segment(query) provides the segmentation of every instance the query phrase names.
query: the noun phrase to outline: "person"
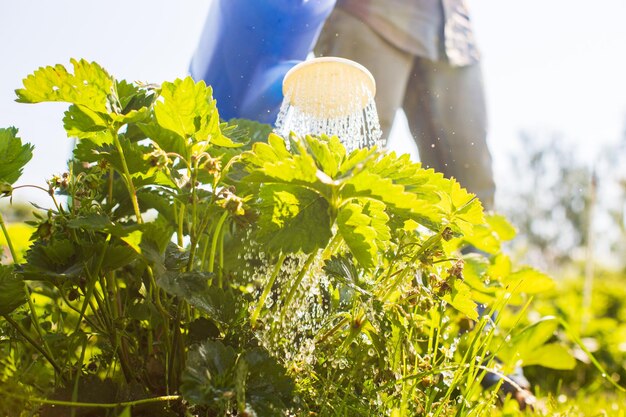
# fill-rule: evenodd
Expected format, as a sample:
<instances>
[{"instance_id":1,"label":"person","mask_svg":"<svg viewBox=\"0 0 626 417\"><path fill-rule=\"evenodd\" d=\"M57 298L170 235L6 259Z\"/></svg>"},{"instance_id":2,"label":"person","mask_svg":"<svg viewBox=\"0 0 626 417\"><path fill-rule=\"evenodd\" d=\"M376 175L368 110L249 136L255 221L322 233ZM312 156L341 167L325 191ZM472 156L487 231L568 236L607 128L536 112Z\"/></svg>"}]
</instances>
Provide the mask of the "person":
<instances>
[{"instance_id":1,"label":"person","mask_svg":"<svg viewBox=\"0 0 626 417\"><path fill-rule=\"evenodd\" d=\"M337 56L353 60L362 64L372 73L377 83L376 103L383 134L388 136L398 108L404 110L423 165L455 178L465 187L479 197L486 209L493 209L495 186L492 173L492 160L487 144L487 117L479 54L470 24L467 8L463 0L338 0L335 8L326 22L315 48L316 56Z\"/></svg>"},{"instance_id":2,"label":"person","mask_svg":"<svg viewBox=\"0 0 626 417\"><path fill-rule=\"evenodd\" d=\"M457 180L480 199L485 209L490 210L494 207L495 184L492 172L492 161L487 142L487 115L479 53L473 33L465 0L337 0L336 6L326 21L315 47L316 56L335 56L353 60L365 66L374 76L377 86L375 99L383 136L388 136L399 108L404 110L412 136L417 146L422 164ZM504 392L513 396L523 409L536 401L520 368L508 377L516 384L503 381L502 388ZM495 384L500 378L495 374L489 374L481 381L485 387Z\"/></svg>"}]
</instances>

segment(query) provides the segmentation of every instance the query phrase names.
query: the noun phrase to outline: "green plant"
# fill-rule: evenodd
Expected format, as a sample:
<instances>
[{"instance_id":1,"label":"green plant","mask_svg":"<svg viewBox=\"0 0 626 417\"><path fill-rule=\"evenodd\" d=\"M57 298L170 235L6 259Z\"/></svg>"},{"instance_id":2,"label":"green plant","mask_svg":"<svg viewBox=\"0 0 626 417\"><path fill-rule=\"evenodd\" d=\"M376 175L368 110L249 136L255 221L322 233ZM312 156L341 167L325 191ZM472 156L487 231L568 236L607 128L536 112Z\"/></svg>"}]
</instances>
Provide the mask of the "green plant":
<instances>
[{"instance_id":1,"label":"green plant","mask_svg":"<svg viewBox=\"0 0 626 417\"><path fill-rule=\"evenodd\" d=\"M26 78L17 95L20 102L64 101L71 104L63 120L68 135L79 139L66 173L52 177L41 190L49 194L53 206L33 221L34 232L23 262L13 248L11 261L0 270L1 391L8 400L0 409L4 414L83 415L110 413L132 415L373 415L479 415L489 411L498 398L497 385L484 397L479 382L487 372L506 373L519 361L569 369L573 362L561 344L545 344L557 328L549 317L522 330L518 324L533 294L552 287L551 279L533 269L514 267L500 251L500 242L515 234L502 216L484 214L480 202L456 182L393 153L367 148L348 153L336 137L277 137L268 127L245 121L221 122L209 87L188 78L158 85L118 82L96 63L72 60L73 74L61 65L41 68ZM10 196L33 147L23 145L14 128L0 130L0 184L3 194ZM503 311L494 322L488 314L478 317L477 302L490 312ZM461 255L468 244L485 251L486 255ZM2 222L3 233L10 248L13 238ZM519 306L519 311L511 316L504 305ZM545 356L565 356L554 362Z\"/></svg>"}]
</instances>

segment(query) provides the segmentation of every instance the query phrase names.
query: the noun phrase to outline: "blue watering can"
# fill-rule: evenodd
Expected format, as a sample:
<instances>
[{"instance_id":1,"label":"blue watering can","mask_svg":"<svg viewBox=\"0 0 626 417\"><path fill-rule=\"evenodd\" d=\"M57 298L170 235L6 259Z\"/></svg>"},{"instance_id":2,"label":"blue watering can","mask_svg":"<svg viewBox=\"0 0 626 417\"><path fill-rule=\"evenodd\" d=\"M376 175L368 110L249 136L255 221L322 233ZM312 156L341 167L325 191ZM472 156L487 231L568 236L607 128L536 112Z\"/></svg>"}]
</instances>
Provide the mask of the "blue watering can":
<instances>
[{"instance_id":1,"label":"blue watering can","mask_svg":"<svg viewBox=\"0 0 626 417\"><path fill-rule=\"evenodd\" d=\"M222 119L245 118L269 124L274 124L283 98L282 81L286 73L294 66L305 59L314 46L324 22L334 7L336 0L213 0L198 47L190 66L190 73L195 80L203 79L212 88Z\"/></svg>"}]
</instances>

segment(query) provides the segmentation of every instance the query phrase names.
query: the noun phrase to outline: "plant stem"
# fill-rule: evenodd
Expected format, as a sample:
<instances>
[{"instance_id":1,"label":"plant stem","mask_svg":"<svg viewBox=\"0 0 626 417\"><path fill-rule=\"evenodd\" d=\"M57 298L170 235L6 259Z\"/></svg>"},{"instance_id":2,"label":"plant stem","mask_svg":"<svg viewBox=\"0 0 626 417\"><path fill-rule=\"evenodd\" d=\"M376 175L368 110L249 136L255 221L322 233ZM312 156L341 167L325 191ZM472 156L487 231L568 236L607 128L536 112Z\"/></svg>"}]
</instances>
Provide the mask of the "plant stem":
<instances>
[{"instance_id":1,"label":"plant stem","mask_svg":"<svg viewBox=\"0 0 626 417\"><path fill-rule=\"evenodd\" d=\"M179 247L183 247L184 243L184 221L186 210L186 205L185 205L181 203L181 206L179 211L178 212L177 235L177 243Z\"/></svg>"},{"instance_id":2,"label":"plant stem","mask_svg":"<svg viewBox=\"0 0 626 417\"><path fill-rule=\"evenodd\" d=\"M345 325L349 323L350 319L351 318L347 316L345 317L344 317L334 326L319 339L317 343L322 343L329 339L331 337L339 330Z\"/></svg>"},{"instance_id":3,"label":"plant stem","mask_svg":"<svg viewBox=\"0 0 626 417\"><path fill-rule=\"evenodd\" d=\"M15 321L8 315L2 315L26 340L47 359L50 364L51 364L58 374L62 375L62 369L56 362L52 356L38 343Z\"/></svg>"},{"instance_id":4,"label":"plant stem","mask_svg":"<svg viewBox=\"0 0 626 417\"><path fill-rule=\"evenodd\" d=\"M445 228L436 234L429 237L420 248L414 255L409 262L409 266L415 263L415 261L427 251L441 241ZM383 294L381 298L383 302L387 302L395 290L400 284L404 279L410 268L405 268L398 276L392 284Z\"/></svg>"},{"instance_id":5,"label":"plant stem","mask_svg":"<svg viewBox=\"0 0 626 417\"><path fill-rule=\"evenodd\" d=\"M124 402L112 403L87 403L47 399L22 396L9 392L3 392L3 395L17 399L28 401L41 404L45 404L58 406L71 407L96 408L107 408L130 407L157 402L176 401L182 400L182 395L169 395Z\"/></svg>"},{"instance_id":6,"label":"plant stem","mask_svg":"<svg viewBox=\"0 0 626 417\"><path fill-rule=\"evenodd\" d=\"M286 256L285 254L281 254L275 266L270 278L266 284L262 294L254 311L250 319L251 325L254 329L257 320L259 316L264 305L265 301L269 294L273 285L279 273Z\"/></svg>"},{"instance_id":7,"label":"plant stem","mask_svg":"<svg viewBox=\"0 0 626 417\"><path fill-rule=\"evenodd\" d=\"M0 212L0 228L1 228L4 235L11 255L13 259L13 263L17 263L17 256L9 234L4 221L2 214Z\"/></svg>"},{"instance_id":8,"label":"plant stem","mask_svg":"<svg viewBox=\"0 0 626 417\"><path fill-rule=\"evenodd\" d=\"M308 271L311 265L315 259L318 252L317 249L310 254L305 263L303 267L300 271L293 283L289 292L283 303L281 315L281 319L284 319L286 313L288 308L304 277Z\"/></svg>"},{"instance_id":9,"label":"plant stem","mask_svg":"<svg viewBox=\"0 0 626 417\"><path fill-rule=\"evenodd\" d=\"M47 357L52 358L52 354L48 345L44 337L42 329L39 322L39 318L32 300L30 290L25 281L24 283L24 290L26 299L28 303L30 312L32 317L31 320L36 331L41 339L43 348L47 353ZM17 255L10 236L6 227L2 214L0 212L0 228L1 228L13 259L13 263L17 265Z\"/></svg>"},{"instance_id":10,"label":"plant stem","mask_svg":"<svg viewBox=\"0 0 626 417\"><path fill-rule=\"evenodd\" d=\"M110 129L111 134L116 148L119 154L122 165L124 178L128 188L129 194L133 207L138 224L143 224L143 219L142 219L135 188L132 180L121 144L119 137L116 130Z\"/></svg>"},{"instance_id":11,"label":"plant stem","mask_svg":"<svg viewBox=\"0 0 626 417\"><path fill-rule=\"evenodd\" d=\"M112 211L114 206L113 201L113 187L114 173L114 169L110 167L109 171L108 186L108 192L107 201L110 208L110 211Z\"/></svg>"},{"instance_id":12,"label":"plant stem","mask_svg":"<svg viewBox=\"0 0 626 417\"><path fill-rule=\"evenodd\" d=\"M217 224L212 238L210 256L209 254L209 259L208 272L212 273L214 270L214 265L217 245L222 228L225 221L228 216L228 211L224 211ZM221 276L219 279L219 287L222 288Z\"/></svg>"},{"instance_id":13,"label":"plant stem","mask_svg":"<svg viewBox=\"0 0 626 417\"><path fill-rule=\"evenodd\" d=\"M83 365L88 341L86 336L82 346L80 358L78 364L78 368L76 373L76 377L74 383L71 400L73 402L77 401L78 397L79 380L80 380L81 373L80 371ZM75 417L76 410L72 408L71 413L71 417Z\"/></svg>"}]
</instances>

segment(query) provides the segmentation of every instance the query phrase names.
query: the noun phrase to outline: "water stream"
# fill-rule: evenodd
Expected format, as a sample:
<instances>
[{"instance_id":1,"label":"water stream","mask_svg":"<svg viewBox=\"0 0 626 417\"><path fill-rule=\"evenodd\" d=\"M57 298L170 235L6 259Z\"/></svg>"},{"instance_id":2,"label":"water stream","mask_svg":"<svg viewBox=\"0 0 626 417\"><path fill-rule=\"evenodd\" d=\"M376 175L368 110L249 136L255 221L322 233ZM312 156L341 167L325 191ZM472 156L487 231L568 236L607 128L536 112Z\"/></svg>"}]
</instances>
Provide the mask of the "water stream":
<instances>
[{"instance_id":1,"label":"water stream","mask_svg":"<svg viewBox=\"0 0 626 417\"><path fill-rule=\"evenodd\" d=\"M293 72L286 77L283 90L284 98L276 123L276 133L286 138L292 132L299 136L308 134L319 135L338 136L349 152L359 148L384 145L374 98L375 86L370 74L346 60L336 61L325 60L318 63L308 64L300 68L296 67Z\"/></svg>"}]
</instances>

